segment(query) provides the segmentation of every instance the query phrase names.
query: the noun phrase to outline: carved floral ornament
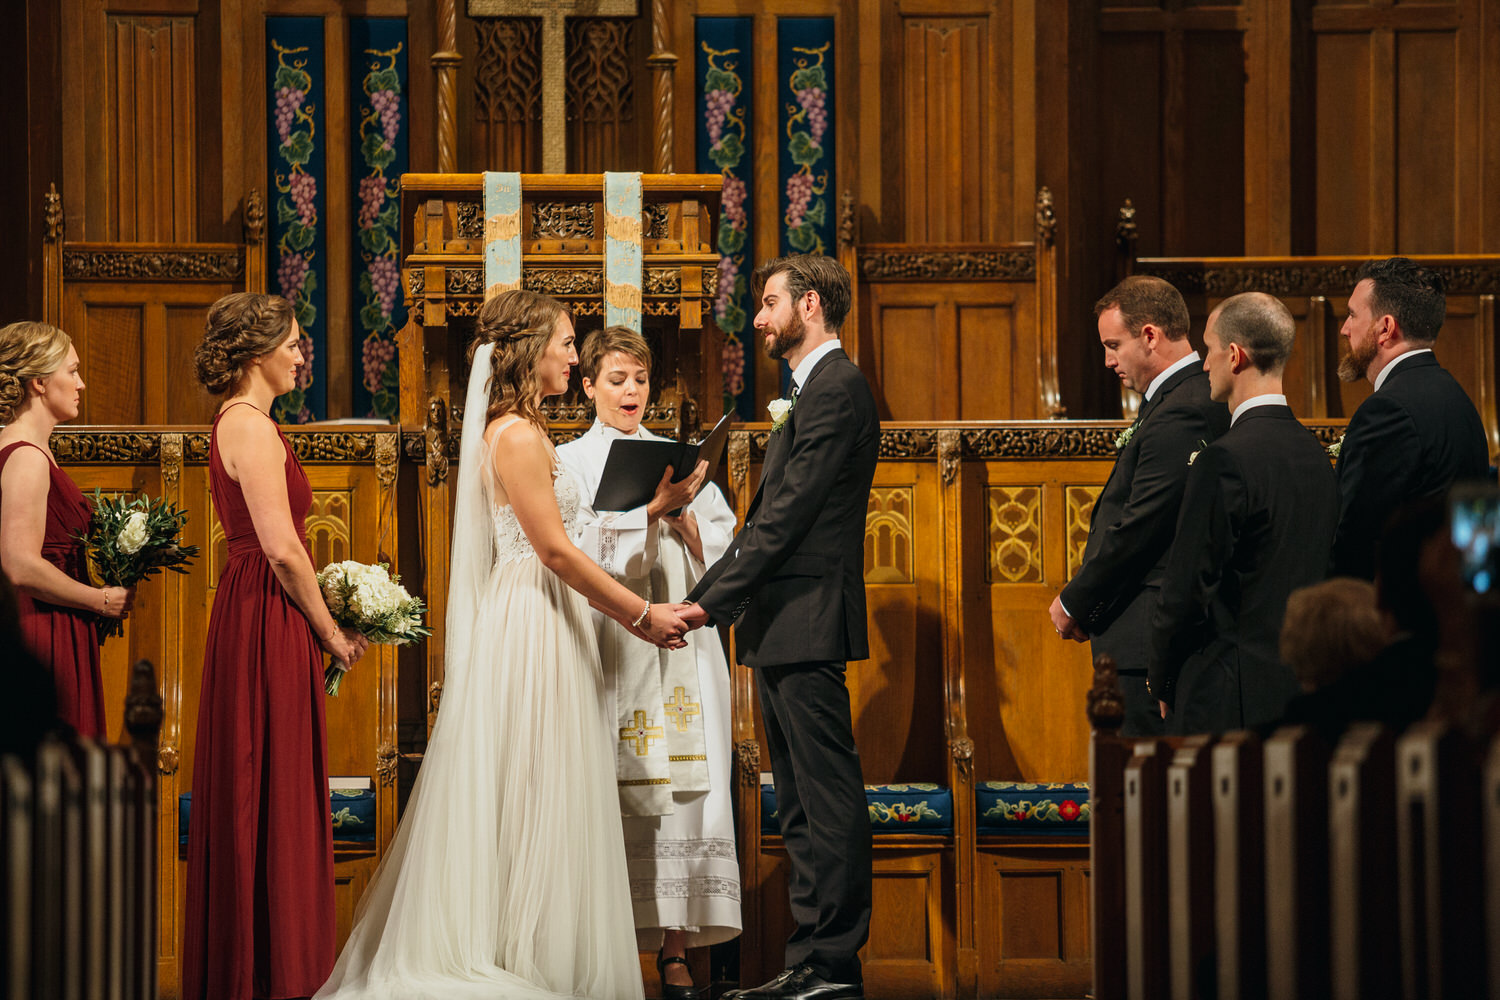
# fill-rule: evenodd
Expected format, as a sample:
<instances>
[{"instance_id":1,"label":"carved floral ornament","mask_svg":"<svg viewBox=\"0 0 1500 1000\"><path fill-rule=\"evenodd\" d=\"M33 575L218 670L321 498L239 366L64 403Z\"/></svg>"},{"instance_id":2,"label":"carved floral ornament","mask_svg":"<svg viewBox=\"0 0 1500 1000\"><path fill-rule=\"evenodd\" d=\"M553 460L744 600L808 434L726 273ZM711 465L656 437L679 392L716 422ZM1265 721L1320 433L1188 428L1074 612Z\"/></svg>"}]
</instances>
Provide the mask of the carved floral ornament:
<instances>
[{"instance_id":1,"label":"carved floral ornament","mask_svg":"<svg viewBox=\"0 0 1500 1000\"><path fill-rule=\"evenodd\" d=\"M1147 260L1139 260L1134 273L1154 275L1170 282L1185 294L1197 294L1221 297L1249 291L1261 291L1279 297L1325 296L1336 297L1347 295L1354 287L1359 264L1314 266L1226 267L1180 267L1165 263L1158 266ZM1500 266L1480 264L1432 265L1446 280L1448 294L1500 294Z\"/></svg>"},{"instance_id":2,"label":"carved floral ornament","mask_svg":"<svg viewBox=\"0 0 1500 1000\"><path fill-rule=\"evenodd\" d=\"M1035 278L1035 251L1027 249L970 250L861 250L859 254L859 269L862 277L868 280L941 280L965 281L986 279L999 280L1031 280Z\"/></svg>"},{"instance_id":3,"label":"carved floral ornament","mask_svg":"<svg viewBox=\"0 0 1500 1000\"><path fill-rule=\"evenodd\" d=\"M62 258L63 274L66 279L77 280L95 279L236 281L243 277L245 264L243 250L93 250L64 248Z\"/></svg>"}]
</instances>

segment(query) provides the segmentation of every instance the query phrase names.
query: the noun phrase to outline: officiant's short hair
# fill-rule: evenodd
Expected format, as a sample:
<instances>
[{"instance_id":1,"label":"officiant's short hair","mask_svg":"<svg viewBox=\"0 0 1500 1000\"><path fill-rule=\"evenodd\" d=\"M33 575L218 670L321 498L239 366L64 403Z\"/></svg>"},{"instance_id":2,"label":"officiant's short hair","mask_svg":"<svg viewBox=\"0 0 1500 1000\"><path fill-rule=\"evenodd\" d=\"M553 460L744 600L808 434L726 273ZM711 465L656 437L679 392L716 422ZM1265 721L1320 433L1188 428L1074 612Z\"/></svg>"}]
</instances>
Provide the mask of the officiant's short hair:
<instances>
[{"instance_id":1,"label":"officiant's short hair","mask_svg":"<svg viewBox=\"0 0 1500 1000\"><path fill-rule=\"evenodd\" d=\"M823 314L824 327L831 332L838 332L848 314L852 297L849 272L835 259L821 254L794 254L769 260L759 265L754 272L752 285L755 298L759 300L769 279L776 274L785 274L789 294L795 301L811 290L818 294Z\"/></svg>"},{"instance_id":2,"label":"officiant's short hair","mask_svg":"<svg viewBox=\"0 0 1500 1000\"><path fill-rule=\"evenodd\" d=\"M1162 330L1169 341L1180 341L1188 336L1191 322L1189 312L1183 296L1177 288L1163 279L1148 275L1131 275L1106 292L1095 304L1094 313L1096 318L1108 310L1118 308L1124 324L1133 338L1139 337L1147 323Z\"/></svg>"},{"instance_id":3,"label":"officiant's short hair","mask_svg":"<svg viewBox=\"0 0 1500 1000\"><path fill-rule=\"evenodd\" d=\"M652 357L649 345L643 336L627 326L617 325L604 328L588 336L579 352L579 369L581 376L593 382L597 381L599 370L605 358L612 353L621 353L638 361L650 372L652 365Z\"/></svg>"}]
</instances>

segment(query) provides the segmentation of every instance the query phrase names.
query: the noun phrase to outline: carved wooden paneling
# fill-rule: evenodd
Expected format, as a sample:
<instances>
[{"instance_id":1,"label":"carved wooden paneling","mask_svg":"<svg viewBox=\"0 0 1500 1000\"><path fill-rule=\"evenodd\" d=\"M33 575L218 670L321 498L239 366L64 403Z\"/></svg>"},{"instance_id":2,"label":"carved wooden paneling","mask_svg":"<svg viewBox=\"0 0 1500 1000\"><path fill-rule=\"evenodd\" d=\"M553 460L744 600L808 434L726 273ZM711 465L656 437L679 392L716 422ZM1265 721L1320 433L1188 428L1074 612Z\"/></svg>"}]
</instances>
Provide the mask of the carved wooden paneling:
<instances>
[{"instance_id":1,"label":"carved wooden paneling","mask_svg":"<svg viewBox=\"0 0 1500 1000\"><path fill-rule=\"evenodd\" d=\"M102 231L89 233L90 238L124 241L194 241L197 232L196 79L197 44L195 18L116 14L107 17L105 61L108 73L104 95L105 158L86 167L105 179L106 200Z\"/></svg>"},{"instance_id":2,"label":"carved wooden paneling","mask_svg":"<svg viewBox=\"0 0 1500 1000\"><path fill-rule=\"evenodd\" d=\"M999 30L1000 11L970 16L915 13L900 18L899 76L901 91L899 127L902 135L900 170L905 239L914 242L956 242L1001 240L1004 214L1008 210L1009 138L1007 127L1012 113L1004 87L996 84L1009 76L1008 50L998 42L1004 37Z\"/></svg>"},{"instance_id":3,"label":"carved wooden paneling","mask_svg":"<svg viewBox=\"0 0 1500 1000\"><path fill-rule=\"evenodd\" d=\"M1481 155L1483 132L1494 130L1493 115L1484 102L1466 98L1482 91L1484 76L1495 71L1481 59L1482 36L1494 14L1479 0L1457 0L1416 5L1314 3L1308 13L1314 94L1309 96L1310 130L1315 142L1316 237L1314 246L1299 249L1319 253L1362 253L1366 252L1447 253L1489 249L1496 237L1485 234L1484 182L1495 175Z\"/></svg>"},{"instance_id":4,"label":"carved wooden paneling","mask_svg":"<svg viewBox=\"0 0 1500 1000\"><path fill-rule=\"evenodd\" d=\"M567 71L568 162L570 172L594 172L635 169L639 157L633 69L634 22L616 18L572 18L566 23L567 51Z\"/></svg>"},{"instance_id":5,"label":"carved wooden paneling","mask_svg":"<svg viewBox=\"0 0 1500 1000\"><path fill-rule=\"evenodd\" d=\"M1070 485L1065 488L1067 548L1067 578L1071 580L1082 563L1087 543L1094 506L1102 490L1102 486Z\"/></svg>"},{"instance_id":6,"label":"carved wooden paneling","mask_svg":"<svg viewBox=\"0 0 1500 1000\"><path fill-rule=\"evenodd\" d=\"M865 531L865 564L864 577L866 584L909 583L913 578L912 552L913 534L913 490L909 487L871 488Z\"/></svg>"},{"instance_id":7,"label":"carved wooden paneling","mask_svg":"<svg viewBox=\"0 0 1500 1000\"><path fill-rule=\"evenodd\" d=\"M1041 486L990 486L986 491L987 514L985 540L987 582L1001 584L1039 583L1043 581L1043 535L1041 515Z\"/></svg>"},{"instance_id":8,"label":"carved wooden paneling","mask_svg":"<svg viewBox=\"0 0 1500 1000\"><path fill-rule=\"evenodd\" d=\"M314 491L312 504L305 521L305 531L315 567L350 559L352 496L348 490Z\"/></svg>"},{"instance_id":9,"label":"carved wooden paneling","mask_svg":"<svg viewBox=\"0 0 1500 1000\"><path fill-rule=\"evenodd\" d=\"M540 20L528 18L475 19L477 50L474 72L474 155L484 169L528 171L541 168L541 47Z\"/></svg>"},{"instance_id":10,"label":"carved wooden paneling","mask_svg":"<svg viewBox=\"0 0 1500 1000\"><path fill-rule=\"evenodd\" d=\"M1058 844L1054 846L1017 848L998 843L980 846L975 889L979 950L979 983L981 996L1034 996L1085 995L1090 988L1087 845Z\"/></svg>"},{"instance_id":11,"label":"carved wooden paneling","mask_svg":"<svg viewBox=\"0 0 1500 1000\"><path fill-rule=\"evenodd\" d=\"M885 417L897 420L948 420L1027 419L1039 416L1039 354L1035 308L1035 286L1027 281L952 282L932 281L871 281L863 289L862 366L871 380Z\"/></svg>"}]
</instances>

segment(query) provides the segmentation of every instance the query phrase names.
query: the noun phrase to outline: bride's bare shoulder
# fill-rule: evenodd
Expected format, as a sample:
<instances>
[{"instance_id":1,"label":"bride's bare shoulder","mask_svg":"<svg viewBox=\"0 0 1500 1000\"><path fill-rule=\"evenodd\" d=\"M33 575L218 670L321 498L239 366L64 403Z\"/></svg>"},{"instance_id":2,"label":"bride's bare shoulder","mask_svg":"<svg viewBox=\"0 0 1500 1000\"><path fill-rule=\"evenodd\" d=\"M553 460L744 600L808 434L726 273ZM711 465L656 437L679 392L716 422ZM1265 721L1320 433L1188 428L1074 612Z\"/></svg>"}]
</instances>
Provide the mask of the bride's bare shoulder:
<instances>
[{"instance_id":1,"label":"bride's bare shoulder","mask_svg":"<svg viewBox=\"0 0 1500 1000\"><path fill-rule=\"evenodd\" d=\"M531 421L508 414L497 417L489 422L484 433L485 442L494 455L514 459L547 455L547 443L541 431Z\"/></svg>"}]
</instances>

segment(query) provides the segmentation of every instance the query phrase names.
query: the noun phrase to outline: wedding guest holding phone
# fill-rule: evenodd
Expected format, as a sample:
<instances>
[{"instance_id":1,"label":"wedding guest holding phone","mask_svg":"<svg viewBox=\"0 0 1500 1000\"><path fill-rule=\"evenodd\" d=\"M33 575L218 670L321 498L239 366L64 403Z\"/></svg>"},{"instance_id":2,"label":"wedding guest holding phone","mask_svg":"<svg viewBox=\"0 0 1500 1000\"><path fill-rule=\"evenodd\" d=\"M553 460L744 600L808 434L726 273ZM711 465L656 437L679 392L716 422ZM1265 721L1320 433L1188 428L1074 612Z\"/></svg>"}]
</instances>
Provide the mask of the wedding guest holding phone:
<instances>
[{"instance_id":1,"label":"wedding guest holding phone","mask_svg":"<svg viewBox=\"0 0 1500 1000\"><path fill-rule=\"evenodd\" d=\"M74 481L59 468L48 443L55 426L78 417L84 387L78 354L67 334L46 323L23 321L0 328L0 451L0 567L15 588L22 642L53 673L61 718L83 736L98 738L106 734L100 667L99 618L122 619L129 614L135 595L135 588L97 587L90 584L84 542L93 507Z\"/></svg>"},{"instance_id":2,"label":"wedding guest holding phone","mask_svg":"<svg viewBox=\"0 0 1500 1000\"><path fill-rule=\"evenodd\" d=\"M217 585L206 642L193 768L184 918L185 934L181 996L186 1000L249 1000L253 997L307 997L323 983L334 963L333 857L327 773L323 653L351 666L368 647L361 633L337 625L322 598L303 527L313 498L308 478L270 412L275 399L294 388L301 364L300 329L285 298L238 292L219 299L209 310L205 334L193 355L198 380L210 393L227 397L216 416L210 441L209 475L213 504L225 533L229 555Z\"/></svg>"},{"instance_id":3,"label":"wedding guest holding phone","mask_svg":"<svg viewBox=\"0 0 1500 1000\"><path fill-rule=\"evenodd\" d=\"M692 1000L698 996L686 960L686 948L714 945L740 934L740 887L730 792L731 741L729 671L717 630L709 626L690 633L686 650L664 650L642 642L604 614L593 613L606 684L615 706L615 760L637 938L641 950L656 951L664 1000ZM677 483L669 466L648 503L627 511L594 511L586 502L596 494L613 441L664 440L641 426L650 395L651 353L642 335L617 325L590 335L578 355L583 388L597 416L588 433L558 448L559 459L578 481L585 503L579 514L580 546L598 564L643 599L686 593L725 551L736 530L736 517L701 462ZM663 739L638 739L639 718L662 731Z\"/></svg>"}]
</instances>

